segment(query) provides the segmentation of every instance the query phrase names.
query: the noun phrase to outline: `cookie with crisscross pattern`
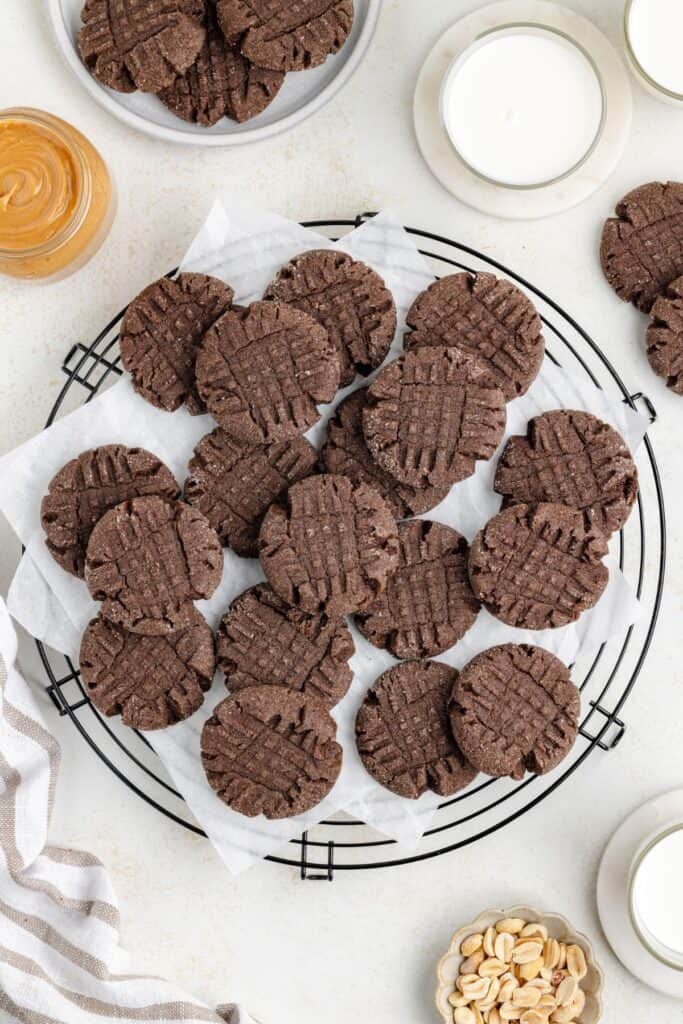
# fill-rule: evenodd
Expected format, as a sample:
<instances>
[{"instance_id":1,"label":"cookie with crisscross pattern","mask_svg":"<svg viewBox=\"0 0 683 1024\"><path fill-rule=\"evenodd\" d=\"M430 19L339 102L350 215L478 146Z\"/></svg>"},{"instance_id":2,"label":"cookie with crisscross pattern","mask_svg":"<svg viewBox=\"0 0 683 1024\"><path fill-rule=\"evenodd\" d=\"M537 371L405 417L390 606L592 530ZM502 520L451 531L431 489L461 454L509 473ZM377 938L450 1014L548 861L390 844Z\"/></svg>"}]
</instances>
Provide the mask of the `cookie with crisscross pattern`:
<instances>
[{"instance_id":1,"label":"cookie with crisscross pattern","mask_svg":"<svg viewBox=\"0 0 683 1024\"><path fill-rule=\"evenodd\" d=\"M666 381L668 387L678 394L683 394L683 276L673 281L655 301L650 312L651 323L647 331L646 340L648 360L654 371Z\"/></svg>"},{"instance_id":2,"label":"cookie with crisscross pattern","mask_svg":"<svg viewBox=\"0 0 683 1024\"><path fill-rule=\"evenodd\" d=\"M354 652L354 646L349 629L343 620L333 620L324 615L309 616L288 605L266 584L260 584L246 591L233 601L219 628L217 638L218 663L226 677L226 684L231 693L256 685L281 686L317 697L329 706L336 705L348 691L353 675L348 663Z\"/></svg>"},{"instance_id":3,"label":"cookie with crisscross pattern","mask_svg":"<svg viewBox=\"0 0 683 1024\"><path fill-rule=\"evenodd\" d=\"M223 551L217 535L200 512L180 502L163 500L157 497L143 497L122 503L105 514L92 531L87 550L85 578L92 597L103 602L102 615L126 629L146 636L163 636L190 625L194 615L193 600L210 598L220 581L223 567Z\"/></svg>"},{"instance_id":4,"label":"cookie with crisscross pattern","mask_svg":"<svg viewBox=\"0 0 683 1024\"><path fill-rule=\"evenodd\" d=\"M175 500L179 495L179 487L170 470L153 454L144 449L117 445L105 445L82 453L63 466L50 482L48 490L41 503L41 524L46 536L46 545L59 565L73 575L83 577L87 545L93 528L105 512L124 501L134 497L153 495Z\"/></svg>"},{"instance_id":5,"label":"cookie with crisscross pattern","mask_svg":"<svg viewBox=\"0 0 683 1024\"><path fill-rule=\"evenodd\" d=\"M129 632L100 616L91 622L84 633L80 650L80 664L81 678L91 701L106 716L120 715L124 724L142 730L156 730L175 724L189 717L202 705L205 693L210 688L215 670L214 638L210 627L198 611L194 611L189 626L165 636L147 637Z\"/></svg>"},{"instance_id":6,"label":"cookie with crisscross pattern","mask_svg":"<svg viewBox=\"0 0 683 1024\"><path fill-rule=\"evenodd\" d=\"M582 511L588 525L594 525L608 537L626 523L638 493L638 472L632 457L620 434L608 424L588 413L574 410L555 410L535 417L529 422L527 436L512 436L506 444L497 467L494 484L495 490L504 497L504 505L545 502L564 504Z\"/></svg>"},{"instance_id":7,"label":"cookie with crisscross pattern","mask_svg":"<svg viewBox=\"0 0 683 1024\"><path fill-rule=\"evenodd\" d=\"M463 753L478 770L493 776L509 776L520 780L527 771L542 774L549 772L567 756L576 740L580 711L580 695L566 666L548 651L535 646L507 644L490 649L475 657L461 672L454 686L449 706L453 733Z\"/></svg>"},{"instance_id":8,"label":"cookie with crisscross pattern","mask_svg":"<svg viewBox=\"0 0 683 1024\"><path fill-rule=\"evenodd\" d=\"M411 331L405 336L406 349L430 346L454 347L475 355L487 367L508 401L525 393L540 371L545 346L540 318L531 300L510 281L485 272L461 273L441 278L418 296L407 315L407 323Z\"/></svg>"},{"instance_id":9,"label":"cookie with crisscross pattern","mask_svg":"<svg viewBox=\"0 0 683 1024\"><path fill-rule=\"evenodd\" d=\"M544 503L536 505L521 504L504 510L490 520L473 541L469 552L468 570L474 594L492 614L509 625L532 630L560 627L578 619L582 613L596 604L608 583L608 570L602 561L608 552L607 540L599 530L586 525L582 512L558 504Z\"/></svg>"},{"instance_id":10,"label":"cookie with crisscross pattern","mask_svg":"<svg viewBox=\"0 0 683 1024\"><path fill-rule=\"evenodd\" d=\"M240 691L221 702L205 725L201 737L201 756L207 779L219 798L235 811L249 817L262 814L269 819L282 819L302 814L322 801L332 789L341 771L343 749L336 741L336 725L324 704L313 697L275 686L259 686Z\"/></svg>"},{"instance_id":11,"label":"cookie with crisscross pattern","mask_svg":"<svg viewBox=\"0 0 683 1024\"><path fill-rule=\"evenodd\" d=\"M448 711L448 701L458 673L448 665L429 661L403 662L384 673L371 687L358 713L356 721L356 740L359 753L366 769L382 786L403 797L416 799L429 789L443 796L449 796L468 785L476 775L476 770L466 759L452 735Z\"/></svg>"}]
</instances>

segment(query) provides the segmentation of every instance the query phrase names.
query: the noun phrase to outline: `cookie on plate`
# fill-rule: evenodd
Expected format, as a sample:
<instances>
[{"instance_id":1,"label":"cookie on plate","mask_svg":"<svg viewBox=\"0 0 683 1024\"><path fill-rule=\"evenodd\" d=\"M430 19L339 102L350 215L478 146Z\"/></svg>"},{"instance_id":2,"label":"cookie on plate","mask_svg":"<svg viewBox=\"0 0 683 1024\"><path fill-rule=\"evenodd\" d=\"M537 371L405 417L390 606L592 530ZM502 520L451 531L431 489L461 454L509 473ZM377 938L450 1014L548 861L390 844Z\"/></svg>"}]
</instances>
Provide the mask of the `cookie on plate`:
<instances>
[{"instance_id":1,"label":"cookie on plate","mask_svg":"<svg viewBox=\"0 0 683 1024\"><path fill-rule=\"evenodd\" d=\"M365 264L335 250L313 250L296 257L280 270L276 278L266 291L265 297L285 302L313 316L327 331L339 354L341 370L340 385L344 387L353 382L357 372L365 376L379 366L387 356L395 334L397 317L393 296L378 273Z\"/></svg>"},{"instance_id":2,"label":"cookie on plate","mask_svg":"<svg viewBox=\"0 0 683 1024\"><path fill-rule=\"evenodd\" d=\"M219 798L235 811L249 817L262 815L271 820L292 817L303 813L320 803L331 791L341 771L343 749L336 741L336 725L325 705L314 698L281 687L259 686L240 691L222 701L204 726L201 737L201 757L207 779Z\"/></svg>"},{"instance_id":3,"label":"cookie on plate","mask_svg":"<svg viewBox=\"0 0 683 1024\"><path fill-rule=\"evenodd\" d=\"M195 448L187 470L189 474L184 486L184 499L203 514L218 534L222 543L244 557L254 558L258 556L258 534L263 517L273 501L292 484L314 473L317 467L318 454L311 444L301 435L268 445L248 445L234 440L219 426L202 439Z\"/></svg>"},{"instance_id":4,"label":"cookie on plate","mask_svg":"<svg viewBox=\"0 0 683 1024\"><path fill-rule=\"evenodd\" d=\"M683 183L675 182L664 183L652 182L630 191L616 207L616 217L607 220L603 230L600 255L603 271L608 281L622 300L631 302L643 312L649 312L656 298L667 285L683 274Z\"/></svg>"},{"instance_id":5,"label":"cookie on plate","mask_svg":"<svg viewBox=\"0 0 683 1024\"><path fill-rule=\"evenodd\" d=\"M230 287L218 279L201 274L181 273L176 280L163 277L146 288L130 303L122 322L120 334L120 346L123 368L130 373L135 391L153 405L167 411L173 411L185 403L192 415L206 411L195 389L195 364L198 346L204 333L231 305L234 293Z\"/></svg>"},{"instance_id":6,"label":"cookie on plate","mask_svg":"<svg viewBox=\"0 0 683 1024\"><path fill-rule=\"evenodd\" d=\"M105 514L93 529L87 549L85 579L93 599L103 602L102 613L106 618L130 631L148 636L164 636L190 625L194 618L193 600L210 598L220 581L223 567L223 554L220 541L206 519L196 510L178 501L167 501L157 497L143 497L122 503Z\"/></svg>"},{"instance_id":7,"label":"cookie on plate","mask_svg":"<svg viewBox=\"0 0 683 1024\"><path fill-rule=\"evenodd\" d=\"M214 638L210 627L198 611L194 609L189 626L165 636L141 636L130 632L100 616L92 620L84 633L80 650L80 668L82 682L91 701L106 716L120 715L125 725L142 730L158 730L187 719L202 705L205 693L211 686L215 671Z\"/></svg>"},{"instance_id":8,"label":"cookie on plate","mask_svg":"<svg viewBox=\"0 0 683 1024\"><path fill-rule=\"evenodd\" d=\"M629 516L638 493L638 471L630 452L620 434L612 427L591 414L573 410L555 410L530 419L526 436L514 436L509 439L498 463L493 488L503 496L505 505L546 502L564 504L583 512L587 525L596 527L608 537L623 527Z\"/></svg>"},{"instance_id":9,"label":"cookie on plate","mask_svg":"<svg viewBox=\"0 0 683 1024\"><path fill-rule=\"evenodd\" d=\"M453 733L463 753L478 770L493 776L508 776L520 780L526 772L544 774L552 770L567 756L576 741L580 712L580 693L571 680L569 670L559 659L544 649L529 645L507 644L490 649L475 657L461 672L454 686L449 705Z\"/></svg>"},{"instance_id":10,"label":"cookie on plate","mask_svg":"<svg viewBox=\"0 0 683 1024\"><path fill-rule=\"evenodd\" d=\"M368 403L363 413L364 435L371 454L383 469L400 482L417 488L450 486L473 474L477 460L491 458L503 437L506 420L505 397L488 369L475 358L459 350L428 346L412 350L382 369L368 391Z\"/></svg>"},{"instance_id":11,"label":"cookie on plate","mask_svg":"<svg viewBox=\"0 0 683 1024\"><path fill-rule=\"evenodd\" d=\"M349 689L354 676L348 663L355 650L350 632L343 619L333 620L324 615L309 616L288 605L266 584L260 584L247 590L233 601L218 630L217 639L218 664L226 677L226 685L231 693L257 685L280 686L314 696L330 707L339 702Z\"/></svg>"},{"instance_id":12,"label":"cookie on plate","mask_svg":"<svg viewBox=\"0 0 683 1024\"><path fill-rule=\"evenodd\" d=\"M672 282L655 301L650 311L651 321L647 331L646 340L648 360L654 371L666 381L668 387L678 394L683 394L683 275Z\"/></svg>"},{"instance_id":13,"label":"cookie on plate","mask_svg":"<svg viewBox=\"0 0 683 1024\"><path fill-rule=\"evenodd\" d=\"M347 477L323 474L311 477L290 487L283 504L274 503L264 518L259 540L262 567L271 586L284 601L308 614L325 613L333 619L366 609L383 590L398 561L398 544L396 522L387 504L375 490L365 484L354 485Z\"/></svg>"},{"instance_id":14,"label":"cookie on plate","mask_svg":"<svg viewBox=\"0 0 683 1024\"><path fill-rule=\"evenodd\" d=\"M113 444L87 450L64 465L53 478L41 503L41 522L49 551L61 567L74 576L84 577L86 550L92 529L105 512L129 498L151 495L172 499L179 497L180 489L170 470L152 453L144 449Z\"/></svg>"},{"instance_id":15,"label":"cookie on plate","mask_svg":"<svg viewBox=\"0 0 683 1024\"><path fill-rule=\"evenodd\" d=\"M473 541L470 549L468 567L471 585L475 595L493 615L510 626L534 630L560 627L577 620L582 613L595 605L607 586L609 571L602 561L608 552L607 542L600 530L587 526L581 512L559 504L543 503L536 505L516 505L504 510L490 520Z\"/></svg>"},{"instance_id":16,"label":"cookie on plate","mask_svg":"<svg viewBox=\"0 0 683 1024\"><path fill-rule=\"evenodd\" d=\"M244 55L260 66L282 72L303 70L321 65L329 54L335 53L342 47L350 32L354 17L354 0L299 0L294 4L288 0L217 0L218 17L225 36L231 42L239 42Z\"/></svg>"},{"instance_id":17,"label":"cookie on plate","mask_svg":"<svg viewBox=\"0 0 683 1024\"><path fill-rule=\"evenodd\" d=\"M205 335L197 356L196 371L199 393L217 422L235 439L250 444L272 443L307 432L319 419L317 404L332 402L339 384L339 358L325 329L306 313L279 302L259 301L244 309L234 309L222 316Z\"/></svg>"},{"instance_id":18,"label":"cookie on plate","mask_svg":"<svg viewBox=\"0 0 683 1024\"><path fill-rule=\"evenodd\" d=\"M422 520L412 520L398 525L399 553L398 567L389 579L385 590L366 611L356 616L356 623L363 636L377 647L386 649L399 659L425 658L442 653L461 639L475 622L480 606L471 589L467 569L467 542L457 531L441 523Z\"/></svg>"},{"instance_id":19,"label":"cookie on plate","mask_svg":"<svg viewBox=\"0 0 683 1024\"><path fill-rule=\"evenodd\" d=\"M397 520L428 512L448 496L450 486L416 488L399 482L378 465L370 453L364 438L362 415L367 404L368 388L360 388L346 397L337 407L334 415L328 424L326 440L320 453L322 464L327 472L347 476L355 483L366 483L375 488L386 501Z\"/></svg>"},{"instance_id":20,"label":"cookie on plate","mask_svg":"<svg viewBox=\"0 0 683 1024\"><path fill-rule=\"evenodd\" d=\"M442 796L450 796L467 786L476 775L476 770L466 759L452 735L448 711L448 701L458 672L444 664L428 661L413 661L398 664L380 676L369 690L356 718L356 740L359 753L366 769L379 784L402 797L416 799L429 789Z\"/></svg>"},{"instance_id":21,"label":"cookie on plate","mask_svg":"<svg viewBox=\"0 0 683 1024\"><path fill-rule=\"evenodd\" d=\"M185 71L196 59L205 37L203 24L204 0L165 0L161 3L151 3L140 0L125 3L120 0L86 0L81 15L82 26L76 39L82 60L91 72L103 85L121 92L133 92L136 88L146 92L157 93Z\"/></svg>"},{"instance_id":22,"label":"cookie on plate","mask_svg":"<svg viewBox=\"0 0 683 1024\"><path fill-rule=\"evenodd\" d=\"M490 372L508 401L525 393L538 375L543 359L545 346L540 316L529 298L510 281L485 272L473 274L464 272L441 278L418 296L407 315L407 323L411 331L405 336L406 349L430 346L454 347L477 356Z\"/></svg>"}]
</instances>

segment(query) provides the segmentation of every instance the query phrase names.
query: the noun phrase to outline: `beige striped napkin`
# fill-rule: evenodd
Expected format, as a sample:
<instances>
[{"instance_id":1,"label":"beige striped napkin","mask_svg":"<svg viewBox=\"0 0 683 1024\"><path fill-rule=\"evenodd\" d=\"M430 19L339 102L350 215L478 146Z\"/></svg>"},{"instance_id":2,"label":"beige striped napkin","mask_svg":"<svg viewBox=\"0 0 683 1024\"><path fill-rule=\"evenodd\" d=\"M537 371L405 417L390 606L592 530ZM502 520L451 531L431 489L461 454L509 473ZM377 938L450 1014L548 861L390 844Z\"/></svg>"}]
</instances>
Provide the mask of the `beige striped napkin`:
<instances>
[{"instance_id":1,"label":"beige striped napkin","mask_svg":"<svg viewBox=\"0 0 683 1024\"><path fill-rule=\"evenodd\" d=\"M109 1022L202 1022L254 1024L237 1006L226 1006L214 1011L196 1001L165 980L132 974L128 956L119 945L119 912L110 880L101 862L89 854L48 844L48 832L60 759L60 746L46 728L29 688L16 666L16 637L4 603L0 597L0 1022L31 1024L103 1024Z\"/></svg>"}]
</instances>

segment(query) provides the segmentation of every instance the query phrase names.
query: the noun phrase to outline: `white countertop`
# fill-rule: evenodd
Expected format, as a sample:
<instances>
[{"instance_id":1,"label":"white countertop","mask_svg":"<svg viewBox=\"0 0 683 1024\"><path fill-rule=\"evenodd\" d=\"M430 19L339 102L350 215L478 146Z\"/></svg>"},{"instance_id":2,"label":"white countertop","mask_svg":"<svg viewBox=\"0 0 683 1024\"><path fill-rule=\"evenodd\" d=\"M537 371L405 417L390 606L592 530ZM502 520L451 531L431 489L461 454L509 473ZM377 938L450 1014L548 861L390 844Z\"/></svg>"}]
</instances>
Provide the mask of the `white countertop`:
<instances>
[{"instance_id":1,"label":"white countertop","mask_svg":"<svg viewBox=\"0 0 683 1024\"><path fill-rule=\"evenodd\" d=\"M391 207L408 223L450 235L493 254L552 295L590 330L633 390L647 391L661 415L651 434L662 472L669 513L669 575L660 624L641 678L624 712L628 732L616 751L593 754L586 765L541 806L486 842L418 866L338 877L334 884L301 884L293 870L265 864L232 881L209 845L153 812L113 778L45 699L45 713L63 743L64 755L54 828L55 839L92 849L110 869L122 903L124 938L142 970L169 976L211 1003L240 999L265 1024L427 1023L432 1020L433 967L453 930L486 906L526 902L563 913L594 939L607 975L607 1022L683 1020L682 1005L655 994L628 976L604 944L596 914L594 888L599 855L614 828L639 802L683 783L683 756L679 720L683 713L683 666L677 646L681 633L683 530L677 506L683 496L680 432L683 404L648 369L642 342L644 319L617 301L598 271L597 248L601 222L624 192L645 180L681 178L683 114L655 101L634 84L635 118L630 144L613 179L583 207L546 222L504 223L466 209L444 192L424 166L413 139L411 97L418 68L432 44L456 16L479 6L471 0L386 0L375 44L356 78L321 114L293 134L242 152L198 151L152 142L121 126L87 98L55 53L41 0L4 0L0 56L0 106L29 105L50 109L80 127L100 147L117 181L121 206L111 238L92 263L71 280L51 286L25 286L0 278L0 454L38 432L60 387L60 361L74 340L88 340L141 287L173 265L191 239L215 192L226 188L295 218L349 217L362 210ZM622 0L571 0L570 5L591 18L619 45ZM5 593L20 552L6 524L0 522L0 592Z\"/></svg>"}]
</instances>

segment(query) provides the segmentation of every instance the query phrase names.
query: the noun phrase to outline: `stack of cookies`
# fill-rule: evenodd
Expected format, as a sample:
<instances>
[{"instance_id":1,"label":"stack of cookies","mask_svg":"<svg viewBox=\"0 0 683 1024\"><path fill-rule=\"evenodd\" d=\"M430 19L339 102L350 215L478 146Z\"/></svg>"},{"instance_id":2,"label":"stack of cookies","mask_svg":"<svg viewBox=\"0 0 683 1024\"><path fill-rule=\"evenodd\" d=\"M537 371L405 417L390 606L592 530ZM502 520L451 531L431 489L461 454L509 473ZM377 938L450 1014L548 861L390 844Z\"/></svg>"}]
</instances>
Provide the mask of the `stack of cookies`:
<instances>
[{"instance_id":1,"label":"stack of cookies","mask_svg":"<svg viewBox=\"0 0 683 1024\"><path fill-rule=\"evenodd\" d=\"M573 622L600 598L609 576L603 562L610 534L623 526L637 495L637 470L623 440L610 426L583 412L555 411L532 419L526 436L508 440L494 478L504 506L471 543L449 525L413 517L431 511L484 459L491 459L504 436L507 402L525 393L539 372L544 350L540 319L530 300L510 282L486 273L460 273L436 282L416 299L408 315L404 354L382 367L395 335L397 315L392 294L375 270L335 250L312 250L282 267L259 302L237 307L231 287L203 274L184 274L152 283L131 303L121 325L122 362L142 398L167 411L210 412L217 424L194 448L183 490L153 455L115 446L83 454L56 476L42 507L49 547L66 570L82 574L103 609L82 640L81 667L87 691L98 708L138 728L162 728L196 711L213 676L214 641L191 601L209 596L219 580L223 545L244 558L259 557L266 580L233 600L218 629L215 655L229 691L202 729L201 756L207 779L223 802L245 816L287 817L306 812L331 792L343 761L331 712L351 687L354 644L347 616L368 641L401 661L373 684L356 718L356 738L362 763L381 786L412 800L428 790L450 797L481 772L514 777L555 768L576 738L581 701L564 665L542 648L508 644L477 656L461 673L432 659L453 648L471 628L483 607L509 625L537 631ZM352 391L336 408L320 453L304 437L342 388L379 369L371 384Z\"/></svg>"},{"instance_id":2,"label":"stack of cookies","mask_svg":"<svg viewBox=\"0 0 683 1024\"><path fill-rule=\"evenodd\" d=\"M317 67L342 47L351 30L354 18L353 0L308 0L294 4L285 0L150 0L121 3L117 0L86 0L81 16L82 27L78 35L78 46L84 64L103 85L127 94L138 90L155 94L168 109L183 120L207 127L226 117L242 123L260 114L276 97L288 73Z\"/></svg>"}]
</instances>

